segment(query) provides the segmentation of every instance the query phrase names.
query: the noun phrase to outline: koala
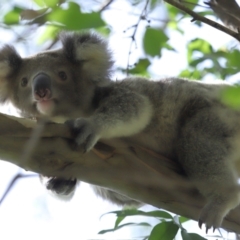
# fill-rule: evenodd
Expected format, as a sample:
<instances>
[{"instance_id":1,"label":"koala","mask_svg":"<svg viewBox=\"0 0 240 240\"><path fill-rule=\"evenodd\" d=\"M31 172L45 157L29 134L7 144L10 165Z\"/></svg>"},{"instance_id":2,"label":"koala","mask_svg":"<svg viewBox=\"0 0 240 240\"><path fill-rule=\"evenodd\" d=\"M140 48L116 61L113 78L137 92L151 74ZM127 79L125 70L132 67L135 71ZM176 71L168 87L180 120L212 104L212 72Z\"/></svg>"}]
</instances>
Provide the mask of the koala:
<instances>
[{"instance_id":1,"label":"koala","mask_svg":"<svg viewBox=\"0 0 240 240\"><path fill-rule=\"evenodd\" d=\"M26 116L41 118L58 119L67 123L76 136L75 141L86 153L91 150L99 139L124 138L129 138L137 144L150 149L165 156L179 163L187 176L207 201L199 216L199 227L204 223L207 229L220 227L225 216L240 203L237 171L235 165L239 159L240 153L240 112L225 105L221 100L221 93L229 86L225 84L207 84L200 81L193 81L177 78L166 78L155 81L139 77L129 77L119 81L111 81L111 73L113 63L111 53L105 40L94 33L64 33L59 36L62 43L62 48L38 53L30 57L22 58L12 46L6 45L0 50L0 103L9 101ZM71 198L78 182L76 179L66 179L42 176L42 181L55 195L61 195L66 198ZM111 190L93 186L95 192L102 197L120 205L138 203L136 201Z\"/></svg>"}]
</instances>

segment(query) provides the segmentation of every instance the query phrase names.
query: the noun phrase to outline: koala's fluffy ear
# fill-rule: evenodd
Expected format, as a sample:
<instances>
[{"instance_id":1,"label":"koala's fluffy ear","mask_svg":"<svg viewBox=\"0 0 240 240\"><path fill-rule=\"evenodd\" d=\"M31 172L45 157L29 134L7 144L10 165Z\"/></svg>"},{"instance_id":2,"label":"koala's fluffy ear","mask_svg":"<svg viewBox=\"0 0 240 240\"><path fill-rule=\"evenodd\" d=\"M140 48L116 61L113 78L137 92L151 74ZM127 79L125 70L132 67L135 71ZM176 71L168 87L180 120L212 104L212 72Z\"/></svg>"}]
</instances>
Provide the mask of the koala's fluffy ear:
<instances>
[{"instance_id":1,"label":"koala's fluffy ear","mask_svg":"<svg viewBox=\"0 0 240 240\"><path fill-rule=\"evenodd\" d=\"M3 103L8 99L13 91L13 85L12 79L14 74L19 68L21 64L22 60L20 56L17 52L13 47L9 45L4 45L0 50L0 102Z\"/></svg>"},{"instance_id":2,"label":"koala's fluffy ear","mask_svg":"<svg viewBox=\"0 0 240 240\"><path fill-rule=\"evenodd\" d=\"M96 34L92 33L83 33L79 34L75 33L61 33L60 36L63 46L63 50L69 60L73 62L82 62L83 66L82 71L92 80L98 84L104 83L106 80L109 81L111 70L113 63L110 51L108 49L107 42L103 38Z\"/></svg>"}]
</instances>

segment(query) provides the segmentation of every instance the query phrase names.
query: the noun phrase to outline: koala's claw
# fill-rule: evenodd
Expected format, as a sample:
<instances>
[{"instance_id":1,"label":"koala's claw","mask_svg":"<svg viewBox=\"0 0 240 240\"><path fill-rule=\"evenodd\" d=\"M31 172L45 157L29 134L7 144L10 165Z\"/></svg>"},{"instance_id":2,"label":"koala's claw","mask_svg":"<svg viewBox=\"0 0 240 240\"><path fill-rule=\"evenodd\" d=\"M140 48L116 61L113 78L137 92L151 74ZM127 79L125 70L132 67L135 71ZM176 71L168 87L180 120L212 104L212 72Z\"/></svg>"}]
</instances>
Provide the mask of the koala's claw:
<instances>
[{"instance_id":1,"label":"koala's claw","mask_svg":"<svg viewBox=\"0 0 240 240\"><path fill-rule=\"evenodd\" d=\"M211 227L206 226L206 234L207 234L209 229L211 229ZM213 228L214 228L214 227L213 226Z\"/></svg>"},{"instance_id":2,"label":"koala's claw","mask_svg":"<svg viewBox=\"0 0 240 240\"><path fill-rule=\"evenodd\" d=\"M212 228L213 230L213 232L218 228L221 226L222 220L224 217L221 210L222 210L221 207L214 205L214 206L211 204L207 204L203 209L200 215L200 217L198 223L199 227L202 228L202 224L204 223L206 227L206 235L208 232L208 230Z\"/></svg>"},{"instance_id":3,"label":"koala's claw","mask_svg":"<svg viewBox=\"0 0 240 240\"><path fill-rule=\"evenodd\" d=\"M200 219L199 218L198 225L201 230L202 228L202 226L204 222ZM208 226L206 223L206 234L207 234L209 229L211 229L211 226ZM213 228L213 232L214 232L216 228L214 226Z\"/></svg>"},{"instance_id":4,"label":"koala's claw","mask_svg":"<svg viewBox=\"0 0 240 240\"><path fill-rule=\"evenodd\" d=\"M198 225L201 230L203 222L201 219L200 219L199 218Z\"/></svg>"},{"instance_id":5,"label":"koala's claw","mask_svg":"<svg viewBox=\"0 0 240 240\"><path fill-rule=\"evenodd\" d=\"M80 118L77 119L73 120L69 120L65 123L71 128L73 134L75 138L75 143L76 141L77 145L82 147L83 154L91 150L94 146L98 140L99 138L93 125L88 119Z\"/></svg>"}]
</instances>

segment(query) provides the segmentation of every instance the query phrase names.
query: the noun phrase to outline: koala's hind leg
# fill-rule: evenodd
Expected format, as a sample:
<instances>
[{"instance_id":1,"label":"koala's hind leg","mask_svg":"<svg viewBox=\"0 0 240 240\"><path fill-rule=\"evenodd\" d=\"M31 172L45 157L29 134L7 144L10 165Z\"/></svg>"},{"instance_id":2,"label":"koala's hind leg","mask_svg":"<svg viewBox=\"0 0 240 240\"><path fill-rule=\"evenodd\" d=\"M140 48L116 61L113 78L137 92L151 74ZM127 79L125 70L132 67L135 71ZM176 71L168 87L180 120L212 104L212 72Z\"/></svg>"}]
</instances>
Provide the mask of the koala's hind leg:
<instances>
[{"instance_id":1,"label":"koala's hind leg","mask_svg":"<svg viewBox=\"0 0 240 240\"><path fill-rule=\"evenodd\" d=\"M77 180L75 179L66 179L58 177L49 177L41 175L39 175L40 177L40 181L51 194L52 195L60 199L65 200L70 200L73 196L74 195L77 184Z\"/></svg>"},{"instance_id":2,"label":"koala's hind leg","mask_svg":"<svg viewBox=\"0 0 240 240\"><path fill-rule=\"evenodd\" d=\"M201 212L199 219L200 228L203 222L206 226L206 231L212 227L214 229L220 227L223 219L227 214L239 204L240 200L237 179L237 175L233 167L233 161L231 152L233 146L231 146L231 132L228 131L226 125L219 122L217 118L209 116L211 113L205 112L187 120L181 131L178 141L178 154L179 160L189 178L203 195L205 196L207 201Z\"/></svg>"}]
</instances>

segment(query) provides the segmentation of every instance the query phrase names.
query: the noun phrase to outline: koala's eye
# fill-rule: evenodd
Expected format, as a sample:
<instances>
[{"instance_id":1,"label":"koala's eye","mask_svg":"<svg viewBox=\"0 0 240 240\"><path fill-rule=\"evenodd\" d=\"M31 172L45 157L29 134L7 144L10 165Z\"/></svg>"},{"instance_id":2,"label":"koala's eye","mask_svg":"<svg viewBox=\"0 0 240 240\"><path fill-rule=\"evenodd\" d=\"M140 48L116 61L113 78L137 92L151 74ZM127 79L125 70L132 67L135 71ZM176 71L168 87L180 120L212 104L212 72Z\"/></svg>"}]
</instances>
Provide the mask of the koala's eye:
<instances>
[{"instance_id":1,"label":"koala's eye","mask_svg":"<svg viewBox=\"0 0 240 240\"><path fill-rule=\"evenodd\" d=\"M58 74L60 78L64 81L67 80L67 75L64 71L60 71Z\"/></svg>"},{"instance_id":2,"label":"koala's eye","mask_svg":"<svg viewBox=\"0 0 240 240\"><path fill-rule=\"evenodd\" d=\"M21 79L21 86L24 87L28 84L28 79L25 77Z\"/></svg>"}]
</instances>

